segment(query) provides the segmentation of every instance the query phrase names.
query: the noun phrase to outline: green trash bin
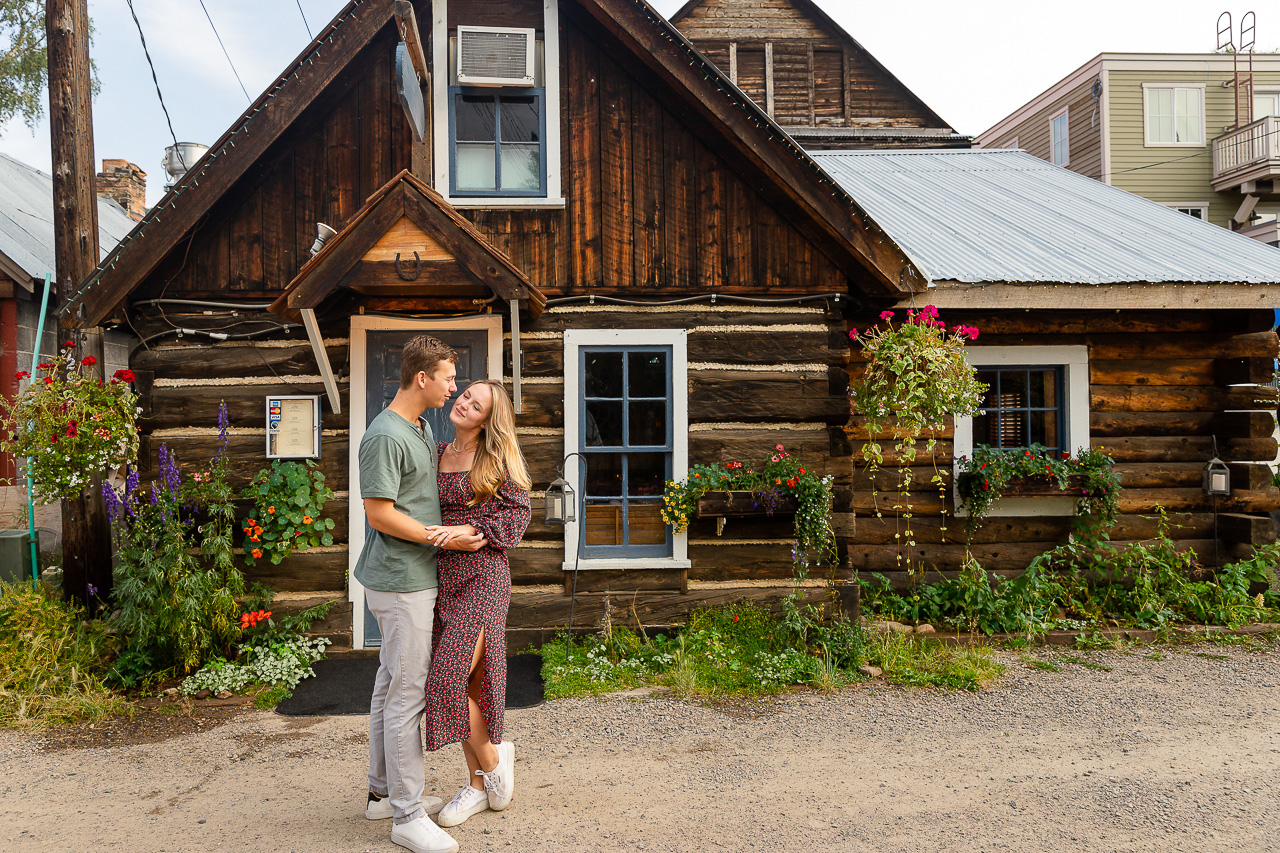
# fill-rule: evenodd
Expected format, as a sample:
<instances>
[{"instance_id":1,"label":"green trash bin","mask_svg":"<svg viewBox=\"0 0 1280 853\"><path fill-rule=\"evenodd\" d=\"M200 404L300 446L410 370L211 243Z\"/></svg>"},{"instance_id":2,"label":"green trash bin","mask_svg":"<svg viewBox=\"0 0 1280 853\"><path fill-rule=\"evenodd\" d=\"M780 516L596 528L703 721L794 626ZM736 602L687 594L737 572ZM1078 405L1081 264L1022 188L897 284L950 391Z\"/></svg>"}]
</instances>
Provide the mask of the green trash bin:
<instances>
[{"instance_id":1,"label":"green trash bin","mask_svg":"<svg viewBox=\"0 0 1280 853\"><path fill-rule=\"evenodd\" d=\"M0 579L9 582L31 581L31 557L28 530L0 529Z\"/></svg>"}]
</instances>

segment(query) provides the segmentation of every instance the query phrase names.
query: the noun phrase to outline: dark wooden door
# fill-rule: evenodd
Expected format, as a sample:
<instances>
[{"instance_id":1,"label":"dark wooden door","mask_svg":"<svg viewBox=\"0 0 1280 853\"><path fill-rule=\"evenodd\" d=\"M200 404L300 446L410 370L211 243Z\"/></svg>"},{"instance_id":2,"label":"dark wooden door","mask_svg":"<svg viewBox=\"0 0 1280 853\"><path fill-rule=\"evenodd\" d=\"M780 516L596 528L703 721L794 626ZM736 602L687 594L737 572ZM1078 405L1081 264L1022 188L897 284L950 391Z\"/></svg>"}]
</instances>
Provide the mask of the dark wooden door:
<instances>
[{"instance_id":1,"label":"dark wooden door","mask_svg":"<svg viewBox=\"0 0 1280 853\"><path fill-rule=\"evenodd\" d=\"M367 333L366 348L368 355L366 366L366 427L394 398L399 386L402 348L410 339L422 333L418 330L372 330ZM487 355L488 351L487 332L483 330L435 330L428 332L450 346L458 352L456 392L442 409L428 409L424 414L437 441L452 441L455 433L448 415L457 397L475 380L488 376ZM365 603L364 646L369 647L381 646L380 629ZM371 536L371 529L365 521L365 537Z\"/></svg>"}]
</instances>

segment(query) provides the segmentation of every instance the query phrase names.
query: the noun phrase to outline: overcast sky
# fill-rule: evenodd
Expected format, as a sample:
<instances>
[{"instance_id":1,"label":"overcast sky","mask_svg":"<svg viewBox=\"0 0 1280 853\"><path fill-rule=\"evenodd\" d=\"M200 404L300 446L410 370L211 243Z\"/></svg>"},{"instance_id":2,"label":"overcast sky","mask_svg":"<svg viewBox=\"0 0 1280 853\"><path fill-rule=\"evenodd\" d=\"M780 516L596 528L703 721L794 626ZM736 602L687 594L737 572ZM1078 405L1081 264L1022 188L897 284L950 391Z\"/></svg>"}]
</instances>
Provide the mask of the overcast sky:
<instances>
[{"instance_id":1,"label":"overcast sky","mask_svg":"<svg viewBox=\"0 0 1280 853\"><path fill-rule=\"evenodd\" d=\"M868 3L861 0L817 0L821 7L960 133L973 135L987 128L1100 52L1212 52L1218 15L1226 9L1238 17L1251 7L1196 0L1075 0L1067 14L1056 14L1048 4L995 0L916 0L910 3ZM206 6L250 97L243 93L197 0L133 0L178 140L212 144L310 41L296 0L206 0ZM162 150L172 142L126 0L90 0L89 9L96 28L93 54L103 88L94 105L95 156L131 160L148 173L148 203L154 203L163 192ZM47 120L32 132L19 120L0 129L0 151L47 171L50 161ZM1268 51L1280 46L1280 10L1270 14L1264 5L1258 21L1257 51ZM300 0L313 34L345 5L345 0ZM682 0L655 0L655 8L670 16L682 5Z\"/></svg>"}]
</instances>

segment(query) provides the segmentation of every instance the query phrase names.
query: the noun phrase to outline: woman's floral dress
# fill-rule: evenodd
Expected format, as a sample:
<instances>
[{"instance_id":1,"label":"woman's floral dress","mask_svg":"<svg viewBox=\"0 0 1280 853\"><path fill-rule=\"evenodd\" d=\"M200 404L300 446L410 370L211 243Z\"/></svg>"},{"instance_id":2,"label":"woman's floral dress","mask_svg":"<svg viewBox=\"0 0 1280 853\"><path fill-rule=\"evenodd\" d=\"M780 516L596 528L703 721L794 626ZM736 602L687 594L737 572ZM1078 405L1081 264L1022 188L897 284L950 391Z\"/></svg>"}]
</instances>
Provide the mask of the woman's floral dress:
<instances>
[{"instance_id":1,"label":"woman's floral dress","mask_svg":"<svg viewBox=\"0 0 1280 853\"><path fill-rule=\"evenodd\" d=\"M506 670L505 626L510 602L511 578L506 551L519 543L530 521L530 495L507 480L495 495L474 508L466 506L473 496L468 471L438 473L438 483L442 520L445 525L471 524L490 541L484 548L474 552L442 550L437 553L439 587L433 630L432 653L426 689L425 746L430 751L470 737L467 685L471 662L481 629L485 630L484 677L478 701L493 744L502 740L505 702ZM438 456L447 445L438 442Z\"/></svg>"}]
</instances>

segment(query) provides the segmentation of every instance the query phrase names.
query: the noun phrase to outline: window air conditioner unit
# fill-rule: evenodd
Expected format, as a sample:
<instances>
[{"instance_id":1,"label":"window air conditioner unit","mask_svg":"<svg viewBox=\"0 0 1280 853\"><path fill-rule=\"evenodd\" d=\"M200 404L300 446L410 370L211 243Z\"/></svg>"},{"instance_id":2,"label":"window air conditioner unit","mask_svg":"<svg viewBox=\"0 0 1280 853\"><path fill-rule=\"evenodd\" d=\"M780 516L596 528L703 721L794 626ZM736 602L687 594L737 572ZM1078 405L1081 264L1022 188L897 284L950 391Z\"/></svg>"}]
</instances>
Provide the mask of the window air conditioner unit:
<instances>
[{"instance_id":1,"label":"window air conditioner unit","mask_svg":"<svg viewBox=\"0 0 1280 853\"><path fill-rule=\"evenodd\" d=\"M534 83L535 45L535 29L507 28L459 25L457 29L458 49L458 85L533 87Z\"/></svg>"}]
</instances>

